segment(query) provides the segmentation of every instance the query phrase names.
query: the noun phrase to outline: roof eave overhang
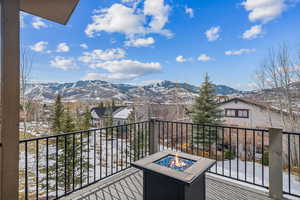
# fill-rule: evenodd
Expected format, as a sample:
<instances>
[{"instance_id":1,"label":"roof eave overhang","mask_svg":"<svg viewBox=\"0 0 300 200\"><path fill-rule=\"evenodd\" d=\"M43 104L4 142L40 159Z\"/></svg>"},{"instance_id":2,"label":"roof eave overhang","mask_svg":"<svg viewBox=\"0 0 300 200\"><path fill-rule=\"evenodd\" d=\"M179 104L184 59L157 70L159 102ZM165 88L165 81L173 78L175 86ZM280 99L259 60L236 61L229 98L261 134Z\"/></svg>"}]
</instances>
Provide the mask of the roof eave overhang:
<instances>
[{"instance_id":1,"label":"roof eave overhang","mask_svg":"<svg viewBox=\"0 0 300 200\"><path fill-rule=\"evenodd\" d=\"M20 10L40 17L61 24L66 25L69 20L71 16L79 1L80 0L20 0Z\"/></svg>"}]
</instances>

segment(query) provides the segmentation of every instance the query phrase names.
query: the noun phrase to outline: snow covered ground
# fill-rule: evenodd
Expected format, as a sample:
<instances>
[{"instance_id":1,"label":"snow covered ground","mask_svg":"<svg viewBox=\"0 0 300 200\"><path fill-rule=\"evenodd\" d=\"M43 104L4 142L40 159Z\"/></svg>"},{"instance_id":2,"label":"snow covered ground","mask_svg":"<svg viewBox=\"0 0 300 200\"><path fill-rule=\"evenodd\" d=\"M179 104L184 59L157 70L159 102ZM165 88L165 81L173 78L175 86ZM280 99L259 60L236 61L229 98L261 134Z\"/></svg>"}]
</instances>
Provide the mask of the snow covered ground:
<instances>
[{"instance_id":1,"label":"snow covered ground","mask_svg":"<svg viewBox=\"0 0 300 200\"><path fill-rule=\"evenodd\" d=\"M46 135L50 133L50 131L49 124L46 122L30 121L32 122L26 122L26 133L28 133L32 136L39 137L43 135L41 134ZM25 132L24 122L20 122L19 125L19 131L21 132Z\"/></svg>"},{"instance_id":2,"label":"snow covered ground","mask_svg":"<svg viewBox=\"0 0 300 200\"><path fill-rule=\"evenodd\" d=\"M247 161L243 161L235 159L230 161L229 160L224 161L224 171L223 168L223 163L222 161L218 161L216 165L214 165L211 169L212 172L223 175L223 170L225 176L230 176L230 163L231 161L231 177L236 178L238 178L238 175L240 180L245 180L249 182L254 183L261 185L269 186L269 168L268 166L264 166L259 163L255 163ZM300 195L300 181L299 177L292 175L290 177L290 181L291 193L294 194ZM283 174L283 183L284 191L289 192L289 177L288 172L284 171Z\"/></svg>"}]
</instances>

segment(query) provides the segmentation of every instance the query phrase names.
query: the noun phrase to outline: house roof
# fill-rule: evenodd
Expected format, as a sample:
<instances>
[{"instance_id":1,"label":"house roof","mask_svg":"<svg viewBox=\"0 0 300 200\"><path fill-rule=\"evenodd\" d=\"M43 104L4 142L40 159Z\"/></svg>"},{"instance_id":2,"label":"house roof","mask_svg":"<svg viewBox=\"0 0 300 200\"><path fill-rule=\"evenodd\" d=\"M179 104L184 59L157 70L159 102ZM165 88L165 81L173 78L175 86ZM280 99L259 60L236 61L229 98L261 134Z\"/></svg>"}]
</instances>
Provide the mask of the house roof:
<instances>
[{"instance_id":1,"label":"house roof","mask_svg":"<svg viewBox=\"0 0 300 200\"><path fill-rule=\"evenodd\" d=\"M71 16L79 1L80 0L20 0L20 9L25 12L44 18L54 22L62 24L66 24Z\"/></svg>"},{"instance_id":2,"label":"house roof","mask_svg":"<svg viewBox=\"0 0 300 200\"><path fill-rule=\"evenodd\" d=\"M124 107L119 109L113 113L113 118L120 119L128 119L128 118L131 113L133 109L128 107Z\"/></svg>"},{"instance_id":3,"label":"house roof","mask_svg":"<svg viewBox=\"0 0 300 200\"><path fill-rule=\"evenodd\" d=\"M94 112L96 113L97 117L101 118L101 117L105 116L106 113L108 109L112 109L112 113L116 112L118 109L126 107L124 106L115 106L113 107L96 107L91 109L91 112L95 111Z\"/></svg>"}]
</instances>

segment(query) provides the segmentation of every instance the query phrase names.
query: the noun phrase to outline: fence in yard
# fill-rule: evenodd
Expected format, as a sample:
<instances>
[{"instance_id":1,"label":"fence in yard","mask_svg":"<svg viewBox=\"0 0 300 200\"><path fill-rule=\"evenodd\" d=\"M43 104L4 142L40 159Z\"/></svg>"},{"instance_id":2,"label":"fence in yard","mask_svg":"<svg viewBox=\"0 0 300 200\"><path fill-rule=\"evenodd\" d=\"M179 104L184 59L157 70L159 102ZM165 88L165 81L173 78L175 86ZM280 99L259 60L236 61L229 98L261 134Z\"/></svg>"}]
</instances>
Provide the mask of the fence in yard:
<instances>
[{"instance_id":1,"label":"fence in yard","mask_svg":"<svg viewBox=\"0 0 300 200\"><path fill-rule=\"evenodd\" d=\"M148 121L90 130L25 140L20 141L20 199L55 199L65 196L130 167L130 163L149 155L153 148L153 142L159 143L159 150L167 149L189 153L217 160L216 165L211 168L209 172L219 175L269 189L269 130L201 124L155 120ZM284 184L284 193L300 197L300 171L299 166L300 134L283 132ZM158 137L158 141L153 139L154 134Z\"/></svg>"}]
</instances>

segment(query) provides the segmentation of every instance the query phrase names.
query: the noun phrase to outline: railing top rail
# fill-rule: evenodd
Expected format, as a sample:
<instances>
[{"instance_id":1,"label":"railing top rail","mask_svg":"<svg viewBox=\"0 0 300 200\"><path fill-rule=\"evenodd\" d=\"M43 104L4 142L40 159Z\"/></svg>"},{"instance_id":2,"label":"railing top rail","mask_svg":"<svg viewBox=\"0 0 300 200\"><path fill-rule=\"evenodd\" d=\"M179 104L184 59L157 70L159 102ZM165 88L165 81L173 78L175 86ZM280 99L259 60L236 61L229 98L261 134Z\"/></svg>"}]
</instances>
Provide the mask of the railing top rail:
<instances>
[{"instance_id":1,"label":"railing top rail","mask_svg":"<svg viewBox=\"0 0 300 200\"><path fill-rule=\"evenodd\" d=\"M67 136L72 135L83 133L86 133L90 131L99 131L108 129L124 127L132 125L140 124L150 122L148 121L141 121L139 122L129 123L127 124L112 126L100 128L95 128L87 130L81 130L72 132L64 133L57 134L53 135L39 137L27 139L23 139L19 141L19 143L23 143L35 141L40 140L44 140L52 138L63 137Z\"/></svg>"},{"instance_id":2,"label":"railing top rail","mask_svg":"<svg viewBox=\"0 0 300 200\"><path fill-rule=\"evenodd\" d=\"M239 130L252 131L256 131L264 133L268 133L268 129L245 128L241 127L233 126L229 126L217 124L194 123L190 122L173 121L156 119L152 119L149 121L143 121L131 123L120 125L106 127L100 128L95 128L87 130L81 130L72 132L56 134L55 135L45 136L27 139L23 139L19 141L19 143L23 143L30 142L38 140L43 140L60 137L64 137L69 135L73 135L82 133L86 133L90 131L99 131L108 129L124 127L138 124L145 123L153 121L169 123L176 123L194 125L205 126L221 128L227 128ZM290 132L284 131L283 134L286 135L293 135L300 136L300 133Z\"/></svg>"},{"instance_id":3,"label":"railing top rail","mask_svg":"<svg viewBox=\"0 0 300 200\"><path fill-rule=\"evenodd\" d=\"M284 131L283 134L288 135L293 135L300 136L300 133L292 132L288 132Z\"/></svg>"},{"instance_id":4,"label":"railing top rail","mask_svg":"<svg viewBox=\"0 0 300 200\"><path fill-rule=\"evenodd\" d=\"M155 120L157 121L169 123L175 123L188 124L193 125L206 126L213 127L224 128L239 129L244 130L253 131L268 132L270 130L266 129L262 129L250 128L246 128L235 126L229 126L217 124L212 124L200 123L184 122L176 121L160 120Z\"/></svg>"}]
</instances>

